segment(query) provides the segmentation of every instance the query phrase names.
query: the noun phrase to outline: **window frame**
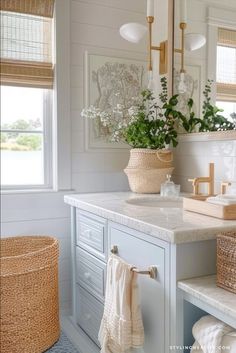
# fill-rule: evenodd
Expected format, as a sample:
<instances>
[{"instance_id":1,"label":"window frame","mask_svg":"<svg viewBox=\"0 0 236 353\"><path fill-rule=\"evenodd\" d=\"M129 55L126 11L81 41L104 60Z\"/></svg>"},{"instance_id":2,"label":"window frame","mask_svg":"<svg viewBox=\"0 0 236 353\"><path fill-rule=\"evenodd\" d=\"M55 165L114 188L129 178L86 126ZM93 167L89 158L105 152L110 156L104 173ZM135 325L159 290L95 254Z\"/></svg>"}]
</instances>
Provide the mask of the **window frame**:
<instances>
[{"instance_id":1,"label":"window frame","mask_svg":"<svg viewBox=\"0 0 236 353\"><path fill-rule=\"evenodd\" d=\"M24 185L20 184L9 185L1 183L1 191L15 191L47 189L51 189L53 185L52 186L53 174L53 166L52 162L53 158L52 153L53 149L52 132L52 127L53 105L53 95L52 90L44 89L43 96L43 126L42 135L43 139L42 150L43 154L44 184L28 184ZM31 133L27 131L20 130L20 133ZM11 86L14 87L23 88L23 86ZM4 132L4 129L0 129L1 132Z\"/></svg>"},{"instance_id":2,"label":"window frame","mask_svg":"<svg viewBox=\"0 0 236 353\"><path fill-rule=\"evenodd\" d=\"M236 85L235 83L231 83L220 81L217 80L218 68L218 49L219 47L224 48L224 47L228 48L231 46L224 45L217 42L216 55L216 103L217 101L230 102L236 102ZM236 47L232 47L234 51L236 51ZM229 91L230 88L230 93L226 91ZM233 94L232 92L233 90Z\"/></svg>"},{"instance_id":3,"label":"window frame","mask_svg":"<svg viewBox=\"0 0 236 353\"><path fill-rule=\"evenodd\" d=\"M47 188L40 187L38 188L29 188L21 187L2 190L3 194L33 193L42 192L46 192L71 191L72 180L71 173L71 126L70 103L70 49L71 44L70 31L70 2L63 0L56 0L54 7L53 30L53 39L54 43L53 48L53 53L55 65L54 68L54 83L52 91L51 107L52 111L51 122L51 126L52 132L51 137L52 141L51 148L52 167L51 174L51 187Z\"/></svg>"},{"instance_id":4,"label":"window frame","mask_svg":"<svg viewBox=\"0 0 236 353\"><path fill-rule=\"evenodd\" d=\"M224 10L222 13L222 9L209 6L208 11L208 15L207 26L208 30L207 47L207 65L206 76L207 78L216 82L217 64L216 60L217 58L218 34L218 29L223 28L231 30L236 30L236 21L235 19L236 11L232 11ZM215 103L219 97L217 97L217 92L216 85L213 85L211 94L212 98Z\"/></svg>"}]
</instances>

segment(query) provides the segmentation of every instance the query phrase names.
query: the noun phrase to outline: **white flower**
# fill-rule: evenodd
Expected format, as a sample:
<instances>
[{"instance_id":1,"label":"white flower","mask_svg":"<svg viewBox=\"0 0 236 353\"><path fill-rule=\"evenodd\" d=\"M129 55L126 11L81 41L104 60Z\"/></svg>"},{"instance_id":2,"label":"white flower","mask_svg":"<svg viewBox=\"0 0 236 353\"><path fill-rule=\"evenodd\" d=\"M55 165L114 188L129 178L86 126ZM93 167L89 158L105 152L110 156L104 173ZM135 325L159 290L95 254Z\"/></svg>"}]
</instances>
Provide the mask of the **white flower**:
<instances>
[{"instance_id":1,"label":"white flower","mask_svg":"<svg viewBox=\"0 0 236 353\"><path fill-rule=\"evenodd\" d=\"M130 117L135 116L133 115L137 115L138 111L138 107L136 106L132 106L128 109L128 113Z\"/></svg>"},{"instance_id":2,"label":"white flower","mask_svg":"<svg viewBox=\"0 0 236 353\"><path fill-rule=\"evenodd\" d=\"M94 119L98 117L99 117L100 113L101 113L99 109L93 106L88 107L90 108L84 109L83 109L81 113L81 117L85 118Z\"/></svg>"}]
</instances>

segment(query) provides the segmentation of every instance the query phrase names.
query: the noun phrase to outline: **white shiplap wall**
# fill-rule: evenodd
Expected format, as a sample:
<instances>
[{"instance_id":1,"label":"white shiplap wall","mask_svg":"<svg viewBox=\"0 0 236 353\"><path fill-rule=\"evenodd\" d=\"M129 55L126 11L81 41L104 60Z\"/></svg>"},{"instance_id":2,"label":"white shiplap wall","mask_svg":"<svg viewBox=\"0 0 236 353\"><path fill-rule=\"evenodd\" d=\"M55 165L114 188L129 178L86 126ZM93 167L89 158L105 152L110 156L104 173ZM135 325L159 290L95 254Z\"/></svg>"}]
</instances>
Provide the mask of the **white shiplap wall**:
<instances>
[{"instance_id":1,"label":"white shiplap wall","mask_svg":"<svg viewBox=\"0 0 236 353\"><path fill-rule=\"evenodd\" d=\"M32 235L51 235L59 239L60 248L59 265L60 304L63 309L69 309L71 298L71 289L70 282L71 278L70 267L70 209L64 204L63 199L64 194L60 192L44 192L42 193L32 193L12 194L2 195L2 201L1 224L1 236Z\"/></svg>"},{"instance_id":2,"label":"white shiplap wall","mask_svg":"<svg viewBox=\"0 0 236 353\"><path fill-rule=\"evenodd\" d=\"M119 34L119 27L123 24L129 22L138 22L145 23L146 0L87 0L83 1L77 0L72 0L71 3L71 114L72 126L72 185L78 192L105 191L111 191L128 190L127 178L123 172L123 170L128 163L129 151L125 149L109 149L105 151L98 150L90 151L86 151L85 144L85 121L80 116L80 112L85 105L84 86L84 82L85 74L84 69L85 51L107 55L144 60L146 49L145 41L137 45L129 43L121 38Z\"/></svg>"}]
</instances>

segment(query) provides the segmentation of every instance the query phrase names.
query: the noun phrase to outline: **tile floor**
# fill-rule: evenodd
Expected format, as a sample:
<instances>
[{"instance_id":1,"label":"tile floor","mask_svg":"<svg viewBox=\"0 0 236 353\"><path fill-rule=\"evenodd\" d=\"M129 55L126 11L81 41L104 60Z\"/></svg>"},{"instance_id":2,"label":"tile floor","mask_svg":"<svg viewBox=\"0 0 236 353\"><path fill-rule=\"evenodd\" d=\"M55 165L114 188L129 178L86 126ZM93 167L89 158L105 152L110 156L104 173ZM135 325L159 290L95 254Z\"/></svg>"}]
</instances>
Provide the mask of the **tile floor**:
<instances>
[{"instance_id":1,"label":"tile floor","mask_svg":"<svg viewBox=\"0 0 236 353\"><path fill-rule=\"evenodd\" d=\"M48 350L44 353L79 353L77 350L69 340L65 334L63 333L62 332L59 341Z\"/></svg>"}]
</instances>

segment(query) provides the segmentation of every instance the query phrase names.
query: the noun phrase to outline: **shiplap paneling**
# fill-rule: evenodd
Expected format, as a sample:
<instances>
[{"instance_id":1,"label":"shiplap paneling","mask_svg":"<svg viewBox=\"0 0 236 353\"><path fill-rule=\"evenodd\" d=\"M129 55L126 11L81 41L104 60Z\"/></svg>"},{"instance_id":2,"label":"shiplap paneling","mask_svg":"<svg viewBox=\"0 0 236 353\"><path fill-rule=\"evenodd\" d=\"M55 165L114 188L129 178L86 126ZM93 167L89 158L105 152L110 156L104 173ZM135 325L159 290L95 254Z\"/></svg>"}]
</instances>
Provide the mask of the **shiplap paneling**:
<instances>
[{"instance_id":1,"label":"shiplap paneling","mask_svg":"<svg viewBox=\"0 0 236 353\"><path fill-rule=\"evenodd\" d=\"M7 212L5 213L4 220L1 225L1 237L26 235L48 235L56 237L59 241L59 274L60 296L60 304L63 309L70 307L70 286L71 275L70 266L70 228L69 207L64 205L62 197L55 194L53 199L52 195L48 195L46 200L40 196L43 194L15 195L14 198L18 208L18 212L10 212L10 205L9 201L13 202L13 195L2 195L2 210L5 210L5 200L7 197ZM61 214L60 206L64 209L64 215ZM21 209L20 205L24 205L24 210ZM60 217L55 217L55 214L60 215ZM34 204L38 204L35 210ZM56 212L57 208L60 212Z\"/></svg>"},{"instance_id":2,"label":"shiplap paneling","mask_svg":"<svg viewBox=\"0 0 236 353\"><path fill-rule=\"evenodd\" d=\"M146 7L146 0L128 0L130 1L124 0L87 0L83 1L79 0L73 0L74 2L81 3L87 3L91 5L91 7L94 5L106 6L109 7L119 10L121 9L130 11L133 13L145 13Z\"/></svg>"},{"instance_id":3,"label":"shiplap paneling","mask_svg":"<svg viewBox=\"0 0 236 353\"><path fill-rule=\"evenodd\" d=\"M117 48L119 47L114 46L110 48L106 48L105 46L89 45L87 44L71 43L71 65L82 65L82 66L84 70L83 62L84 64L84 57L85 51L94 52L98 55L104 55L117 57L123 57L128 59L139 60L146 60L146 46L144 41L144 47L145 47L143 51L138 51L137 46L134 44L130 43L130 45L129 50Z\"/></svg>"},{"instance_id":4,"label":"shiplap paneling","mask_svg":"<svg viewBox=\"0 0 236 353\"><path fill-rule=\"evenodd\" d=\"M103 4L96 4L96 3L92 5L92 12L90 3L72 1L71 6L71 21L78 23L90 24L94 26L103 26L117 29L123 24L127 22L131 17L133 22L145 23L145 16L141 13L133 12L132 10L124 9L119 9L101 5Z\"/></svg>"},{"instance_id":5,"label":"shiplap paneling","mask_svg":"<svg viewBox=\"0 0 236 353\"><path fill-rule=\"evenodd\" d=\"M26 221L42 219L48 219L69 217L69 210L67 206L63 201L64 193L58 192L41 192L43 193L37 192L38 193L6 194L2 195L2 206L1 221L5 222Z\"/></svg>"},{"instance_id":6,"label":"shiplap paneling","mask_svg":"<svg viewBox=\"0 0 236 353\"><path fill-rule=\"evenodd\" d=\"M86 136L85 122L80 115L81 111L85 105L85 61L85 52L87 51L101 55L127 58L137 60L146 60L146 41L144 40L137 45L125 41L119 34L119 29L122 24L129 22L140 22L145 24L146 0L119 1L109 0L87 0L83 1L75 0L71 0L71 7L71 110L72 132L72 185L75 190L79 192L90 192L127 190L128 186L127 177L122 173L128 162L129 151L126 149L114 150L108 148L106 151L98 149L87 151L85 142Z\"/></svg>"},{"instance_id":7,"label":"shiplap paneling","mask_svg":"<svg viewBox=\"0 0 236 353\"><path fill-rule=\"evenodd\" d=\"M88 45L109 48L113 48L122 50L126 50L143 52L144 48L146 49L146 45L144 41L134 45L135 44L130 43L122 38L119 33L119 25L115 28L111 28L107 26L94 26L90 24L82 24L73 22L71 25L71 42L84 45Z\"/></svg>"}]
</instances>

